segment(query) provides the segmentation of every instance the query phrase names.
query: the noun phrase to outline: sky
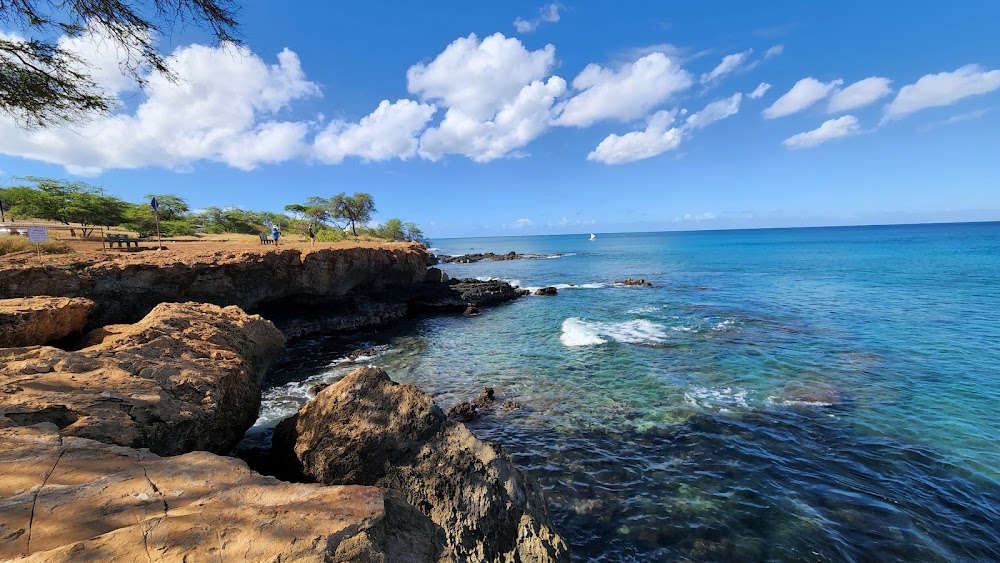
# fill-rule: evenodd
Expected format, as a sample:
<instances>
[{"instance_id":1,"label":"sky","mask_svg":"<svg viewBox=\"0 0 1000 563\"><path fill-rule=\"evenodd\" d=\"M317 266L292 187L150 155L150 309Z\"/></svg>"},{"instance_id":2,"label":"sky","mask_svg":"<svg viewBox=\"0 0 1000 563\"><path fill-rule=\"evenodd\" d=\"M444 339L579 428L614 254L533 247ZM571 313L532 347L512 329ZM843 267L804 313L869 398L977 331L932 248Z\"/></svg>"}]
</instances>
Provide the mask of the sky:
<instances>
[{"instance_id":1,"label":"sky","mask_svg":"<svg viewBox=\"0 0 1000 563\"><path fill-rule=\"evenodd\" d=\"M1000 220L1000 33L1000 2L984 1L909 3L887 2L539 2L333 3L243 2L238 14L244 46L214 45L204 30L180 27L158 41L180 80L151 75L142 88L119 73L115 48L97 31L62 43L88 61L99 82L120 101L114 112L65 129L25 130L0 114L0 186L29 175L85 181L128 200L140 201L150 192L182 195L194 209L214 206L277 211L311 197L363 191L374 195L380 221L393 216L417 223L429 237L481 236ZM25 38L23 30L0 27L3 38Z\"/></svg>"}]
</instances>

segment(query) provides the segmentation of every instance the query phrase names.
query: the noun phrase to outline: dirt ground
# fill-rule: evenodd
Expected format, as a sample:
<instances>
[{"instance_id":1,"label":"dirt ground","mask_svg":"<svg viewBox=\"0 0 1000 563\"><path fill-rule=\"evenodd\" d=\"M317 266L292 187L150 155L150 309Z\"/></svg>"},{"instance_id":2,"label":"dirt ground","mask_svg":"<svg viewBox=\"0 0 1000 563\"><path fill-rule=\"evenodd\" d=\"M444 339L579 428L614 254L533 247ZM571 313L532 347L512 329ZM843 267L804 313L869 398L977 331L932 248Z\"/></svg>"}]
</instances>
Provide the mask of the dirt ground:
<instances>
[{"instance_id":1,"label":"dirt ground","mask_svg":"<svg viewBox=\"0 0 1000 563\"><path fill-rule=\"evenodd\" d=\"M156 239L139 242L139 249L120 249L116 247L102 250L100 239L86 240L68 237L49 237L66 244L76 252L72 254L38 255L32 251L19 252L0 256L0 268L17 266L46 264L56 266L62 266L84 262L98 262L110 260L132 263L161 263L181 261L211 261L219 256L240 253L266 253L293 249L304 252L312 250L307 238L294 235L280 237L278 246L261 244L258 235L225 234L221 235L208 235L200 239L189 237L182 239L163 239L162 249L158 251ZM333 242L315 242L315 250L350 248L393 248L406 249L414 247L417 243L396 243L374 240L352 240Z\"/></svg>"}]
</instances>

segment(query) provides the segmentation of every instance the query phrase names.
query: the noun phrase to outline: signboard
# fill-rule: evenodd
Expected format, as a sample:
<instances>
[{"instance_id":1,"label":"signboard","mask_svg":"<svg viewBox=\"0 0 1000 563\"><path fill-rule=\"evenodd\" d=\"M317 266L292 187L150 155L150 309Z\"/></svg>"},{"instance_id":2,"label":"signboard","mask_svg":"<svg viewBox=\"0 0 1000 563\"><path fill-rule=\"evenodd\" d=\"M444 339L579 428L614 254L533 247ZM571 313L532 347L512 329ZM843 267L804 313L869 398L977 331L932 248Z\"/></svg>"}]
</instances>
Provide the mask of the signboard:
<instances>
[{"instance_id":1,"label":"signboard","mask_svg":"<svg viewBox=\"0 0 1000 563\"><path fill-rule=\"evenodd\" d=\"M151 200L150 204L155 213L158 209L158 203L155 197L154 196Z\"/></svg>"},{"instance_id":2,"label":"signboard","mask_svg":"<svg viewBox=\"0 0 1000 563\"><path fill-rule=\"evenodd\" d=\"M48 234L48 228L43 226L28 226L27 231L28 239L30 243L46 243L49 241Z\"/></svg>"}]
</instances>

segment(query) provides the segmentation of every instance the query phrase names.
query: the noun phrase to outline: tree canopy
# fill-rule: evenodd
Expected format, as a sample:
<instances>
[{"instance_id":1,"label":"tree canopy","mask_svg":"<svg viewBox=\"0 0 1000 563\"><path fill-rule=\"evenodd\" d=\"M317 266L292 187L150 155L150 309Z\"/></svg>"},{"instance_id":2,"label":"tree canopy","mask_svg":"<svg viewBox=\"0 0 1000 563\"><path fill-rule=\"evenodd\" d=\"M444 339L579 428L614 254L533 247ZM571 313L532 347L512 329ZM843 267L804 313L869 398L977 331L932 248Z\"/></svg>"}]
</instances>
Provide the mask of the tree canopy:
<instances>
[{"instance_id":1,"label":"tree canopy","mask_svg":"<svg viewBox=\"0 0 1000 563\"><path fill-rule=\"evenodd\" d=\"M216 41L238 43L233 0L69 0L54 2L50 0L0 0L0 23L16 34L0 36L0 111L12 115L22 127L45 126L63 122L80 122L92 112L108 112L115 100L103 91L79 56L61 46L58 39L62 36L76 37L88 31L97 32L121 52L120 70L142 85L148 69L173 79L165 56L156 47L157 39L176 25L191 23L210 30Z\"/></svg>"},{"instance_id":2,"label":"tree canopy","mask_svg":"<svg viewBox=\"0 0 1000 563\"><path fill-rule=\"evenodd\" d=\"M358 192L350 196L342 192L330 198L329 203L330 213L332 217L347 220L349 223L353 234L357 236L356 224L369 222L373 213L376 211L375 207L374 200L370 194L362 192Z\"/></svg>"},{"instance_id":3,"label":"tree canopy","mask_svg":"<svg viewBox=\"0 0 1000 563\"><path fill-rule=\"evenodd\" d=\"M103 195L98 188L85 183L34 177L27 177L19 179L27 183L4 188L0 198L10 202L10 211L14 216L36 218L57 221L67 225L79 223L84 236L88 236L94 225L116 225L122 222L128 203L116 197Z\"/></svg>"}]
</instances>

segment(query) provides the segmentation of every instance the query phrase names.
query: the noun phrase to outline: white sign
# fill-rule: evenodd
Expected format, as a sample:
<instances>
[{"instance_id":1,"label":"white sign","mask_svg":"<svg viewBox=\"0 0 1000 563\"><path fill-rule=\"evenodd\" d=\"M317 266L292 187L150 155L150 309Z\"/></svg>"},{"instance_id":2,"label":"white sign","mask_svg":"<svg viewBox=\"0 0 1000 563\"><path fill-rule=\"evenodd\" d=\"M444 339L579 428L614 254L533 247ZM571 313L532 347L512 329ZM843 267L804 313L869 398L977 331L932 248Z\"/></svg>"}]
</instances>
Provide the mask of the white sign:
<instances>
[{"instance_id":1,"label":"white sign","mask_svg":"<svg viewBox=\"0 0 1000 563\"><path fill-rule=\"evenodd\" d=\"M30 243L48 243L48 227L32 226L27 228L28 239Z\"/></svg>"}]
</instances>

